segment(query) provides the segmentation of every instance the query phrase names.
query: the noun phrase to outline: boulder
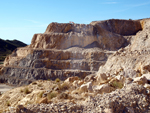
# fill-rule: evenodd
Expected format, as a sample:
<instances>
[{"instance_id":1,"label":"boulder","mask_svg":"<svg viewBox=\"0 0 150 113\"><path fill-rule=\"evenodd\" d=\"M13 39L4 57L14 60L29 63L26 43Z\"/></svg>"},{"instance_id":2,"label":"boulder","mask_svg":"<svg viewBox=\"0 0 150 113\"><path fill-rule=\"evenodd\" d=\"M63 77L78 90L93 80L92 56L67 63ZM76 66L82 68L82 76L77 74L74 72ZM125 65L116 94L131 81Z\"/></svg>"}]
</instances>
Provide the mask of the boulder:
<instances>
[{"instance_id":1,"label":"boulder","mask_svg":"<svg viewBox=\"0 0 150 113\"><path fill-rule=\"evenodd\" d=\"M143 86L146 88L150 89L150 84L147 84L147 83Z\"/></svg>"},{"instance_id":2,"label":"boulder","mask_svg":"<svg viewBox=\"0 0 150 113\"><path fill-rule=\"evenodd\" d=\"M126 78L125 80L125 84L129 84L133 82L133 79L131 78Z\"/></svg>"},{"instance_id":3,"label":"boulder","mask_svg":"<svg viewBox=\"0 0 150 113\"><path fill-rule=\"evenodd\" d=\"M84 85L84 80L75 80L72 84L73 86L78 87L80 87L83 83Z\"/></svg>"},{"instance_id":4,"label":"boulder","mask_svg":"<svg viewBox=\"0 0 150 113\"><path fill-rule=\"evenodd\" d=\"M140 76L142 77L137 77L133 79L134 84L135 83L142 84L144 85L146 82L147 84L147 78L144 76Z\"/></svg>"},{"instance_id":5,"label":"boulder","mask_svg":"<svg viewBox=\"0 0 150 113\"><path fill-rule=\"evenodd\" d=\"M107 82L107 80L108 76L104 73L98 73L96 77L97 81L102 84Z\"/></svg>"},{"instance_id":6,"label":"boulder","mask_svg":"<svg viewBox=\"0 0 150 113\"><path fill-rule=\"evenodd\" d=\"M95 81L96 80L95 77L97 75L93 74L92 74L87 76L84 78L85 83L86 82Z\"/></svg>"},{"instance_id":7,"label":"boulder","mask_svg":"<svg viewBox=\"0 0 150 113\"><path fill-rule=\"evenodd\" d=\"M78 81L77 80L73 82L72 85L76 87L79 87Z\"/></svg>"},{"instance_id":8,"label":"boulder","mask_svg":"<svg viewBox=\"0 0 150 113\"><path fill-rule=\"evenodd\" d=\"M105 108L104 111L106 113L114 113L113 110L114 109L109 108Z\"/></svg>"},{"instance_id":9,"label":"boulder","mask_svg":"<svg viewBox=\"0 0 150 113\"><path fill-rule=\"evenodd\" d=\"M111 86L108 84L103 84L101 85L93 86L93 91L96 93L100 93L101 94L106 93L110 93L111 91Z\"/></svg>"},{"instance_id":10,"label":"boulder","mask_svg":"<svg viewBox=\"0 0 150 113\"><path fill-rule=\"evenodd\" d=\"M64 82L69 83L71 83L77 80L78 80L80 79L76 76L72 77L70 77L65 80Z\"/></svg>"},{"instance_id":11,"label":"boulder","mask_svg":"<svg viewBox=\"0 0 150 113\"><path fill-rule=\"evenodd\" d=\"M43 103L47 104L48 101L46 97L45 98L41 98L38 103L40 104Z\"/></svg>"},{"instance_id":12,"label":"boulder","mask_svg":"<svg viewBox=\"0 0 150 113\"><path fill-rule=\"evenodd\" d=\"M80 90L84 92L88 91L91 92L93 91L92 86L92 82L87 82L89 83L83 84L80 86Z\"/></svg>"},{"instance_id":13,"label":"boulder","mask_svg":"<svg viewBox=\"0 0 150 113\"><path fill-rule=\"evenodd\" d=\"M147 80L150 81L150 74L144 74L141 76L146 77Z\"/></svg>"},{"instance_id":14,"label":"boulder","mask_svg":"<svg viewBox=\"0 0 150 113\"><path fill-rule=\"evenodd\" d=\"M121 82L124 83L125 79L126 78L122 75L117 75L119 76L115 76L116 79Z\"/></svg>"},{"instance_id":15,"label":"boulder","mask_svg":"<svg viewBox=\"0 0 150 113\"><path fill-rule=\"evenodd\" d=\"M80 86L84 83L84 80L79 80L78 83L79 87Z\"/></svg>"}]
</instances>

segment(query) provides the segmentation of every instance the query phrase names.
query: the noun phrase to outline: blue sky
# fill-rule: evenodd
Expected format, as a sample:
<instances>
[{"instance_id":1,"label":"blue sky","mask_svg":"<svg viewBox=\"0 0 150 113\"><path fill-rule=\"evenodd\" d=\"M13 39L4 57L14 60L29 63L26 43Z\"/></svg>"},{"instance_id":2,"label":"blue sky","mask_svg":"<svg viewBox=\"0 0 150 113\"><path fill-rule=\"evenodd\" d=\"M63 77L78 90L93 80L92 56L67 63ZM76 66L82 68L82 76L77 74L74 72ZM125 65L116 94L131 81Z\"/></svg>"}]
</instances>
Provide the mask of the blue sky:
<instances>
[{"instance_id":1,"label":"blue sky","mask_svg":"<svg viewBox=\"0 0 150 113\"><path fill-rule=\"evenodd\" d=\"M150 0L0 0L0 38L5 39L11 39L9 40L17 39L24 42L28 44L30 44L32 38L35 33L43 33L46 29L47 26L52 22L65 23L69 23L67 22L72 21L76 23L82 23L87 24L91 22L92 21L100 20L113 19L135 19L150 18Z\"/></svg>"}]
</instances>

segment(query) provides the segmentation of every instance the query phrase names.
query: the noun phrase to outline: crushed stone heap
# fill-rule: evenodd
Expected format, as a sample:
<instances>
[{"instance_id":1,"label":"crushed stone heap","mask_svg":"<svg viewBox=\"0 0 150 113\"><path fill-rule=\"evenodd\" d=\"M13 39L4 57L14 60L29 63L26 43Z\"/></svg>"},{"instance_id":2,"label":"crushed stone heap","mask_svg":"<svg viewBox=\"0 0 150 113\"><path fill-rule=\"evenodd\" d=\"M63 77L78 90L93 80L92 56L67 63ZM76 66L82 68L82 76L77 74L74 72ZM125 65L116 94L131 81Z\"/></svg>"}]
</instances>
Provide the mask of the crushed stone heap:
<instances>
[{"instance_id":1,"label":"crushed stone heap","mask_svg":"<svg viewBox=\"0 0 150 113\"><path fill-rule=\"evenodd\" d=\"M143 27L140 20L126 20L110 19L112 20L100 21L94 21L89 24L82 24L60 23L53 23L49 24L46 30L43 34L35 34L33 37L30 45L25 47L16 49L12 54L5 59L4 65L1 69L1 74L0 78L1 82L5 82L11 84L21 85L28 84L36 80L41 79L45 80L49 79L54 80L57 78L64 80L71 76L78 76L81 78L83 78L90 74L96 73L99 69L100 66L104 65L110 55L121 48L123 48L130 44L130 36L134 35L143 29Z\"/></svg>"}]
</instances>

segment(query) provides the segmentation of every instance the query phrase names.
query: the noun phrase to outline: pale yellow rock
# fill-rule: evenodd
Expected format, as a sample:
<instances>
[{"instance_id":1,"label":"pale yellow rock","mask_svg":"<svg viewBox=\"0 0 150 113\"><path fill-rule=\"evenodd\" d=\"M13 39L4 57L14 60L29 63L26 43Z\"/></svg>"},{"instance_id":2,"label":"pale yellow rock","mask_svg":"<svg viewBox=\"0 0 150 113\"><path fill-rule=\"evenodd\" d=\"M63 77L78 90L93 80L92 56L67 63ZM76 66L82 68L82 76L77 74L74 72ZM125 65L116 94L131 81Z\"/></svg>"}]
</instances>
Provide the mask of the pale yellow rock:
<instances>
[{"instance_id":1,"label":"pale yellow rock","mask_svg":"<svg viewBox=\"0 0 150 113\"><path fill-rule=\"evenodd\" d=\"M147 84L147 83L143 86L146 88L150 89L150 84Z\"/></svg>"},{"instance_id":2,"label":"pale yellow rock","mask_svg":"<svg viewBox=\"0 0 150 113\"><path fill-rule=\"evenodd\" d=\"M87 82L89 83L83 84L80 86L80 90L84 92L88 91L91 92L93 91L92 86L92 82Z\"/></svg>"},{"instance_id":3,"label":"pale yellow rock","mask_svg":"<svg viewBox=\"0 0 150 113\"><path fill-rule=\"evenodd\" d=\"M47 104L48 101L47 98L41 98L38 103L40 104L43 103Z\"/></svg>"},{"instance_id":4,"label":"pale yellow rock","mask_svg":"<svg viewBox=\"0 0 150 113\"><path fill-rule=\"evenodd\" d=\"M104 111L106 113L114 113L113 110L114 109L109 108L105 108Z\"/></svg>"},{"instance_id":5,"label":"pale yellow rock","mask_svg":"<svg viewBox=\"0 0 150 113\"><path fill-rule=\"evenodd\" d=\"M106 93L110 93L111 92L111 88L109 84L103 84L101 85L93 86L93 89L95 93L102 93L100 94Z\"/></svg>"},{"instance_id":6,"label":"pale yellow rock","mask_svg":"<svg viewBox=\"0 0 150 113\"><path fill-rule=\"evenodd\" d=\"M107 80L108 76L104 73L97 73L97 76L96 77L98 82L101 83L105 83Z\"/></svg>"},{"instance_id":7,"label":"pale yellow rock","mask_svg":"<svg viewBox=\"0 0 150 113\"><path fill-rule=\"evenodd\" d=\"M115 76L116 79L121 82L124 83L125 79L126 78L122 75L117 75L119 76Z\"/></svg>"},{"instance_id":8,"label":"pale yellow rock","mask_svg":"<svg viewBox=\"0 0 150 113\"><path fill-rule=\"evenodd\" d=\"M77 80L78 80L80 79L76 76L72 77L70 77L65 80L64 82L69 83L71 83Z\"/></svg>"}]
</instances>

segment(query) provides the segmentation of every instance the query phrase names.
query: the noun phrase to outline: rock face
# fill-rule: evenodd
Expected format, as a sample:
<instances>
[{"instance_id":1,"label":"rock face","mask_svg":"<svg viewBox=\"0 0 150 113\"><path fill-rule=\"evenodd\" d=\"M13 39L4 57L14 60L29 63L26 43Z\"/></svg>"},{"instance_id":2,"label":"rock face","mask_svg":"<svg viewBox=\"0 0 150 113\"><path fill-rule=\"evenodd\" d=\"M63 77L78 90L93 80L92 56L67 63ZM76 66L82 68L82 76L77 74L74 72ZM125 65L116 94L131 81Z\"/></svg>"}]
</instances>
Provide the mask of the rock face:
<instances>
[{"instance_id":1,"label":"rock face","mask_svg":"<svg viewBox=\"0 0 150 113\"><path fill-rule=\"evenodd\" d=\"M53 23L49 24L46 30L43 34L35 34L32 39L31 44L28 46L23 48L19 48L16 50L9 56L5 59L4 66L1 70L2 76L0 76L1 82L6 82L10 84L20 84L18 85L28 84L35 80L42 79L47 80L45 79L50 79L54 80L59 77L61 80L65 80L67 78L71 76L78 76L81 78L83 78L90 74L94 74L98 70L100 66L104 65L107 60L109 55L122 48L130 44L130 36L136 34L139 30L145 29L144 22L141 20L119 20L111 19L113 20L99 21L92 22L89 24L83 24L57 23Z\"/></svg>"},{"instance_id":2,"label":"rock face","mask_svg":"<svg viewBox=\"0 0 150 113\"><path fill-rule=\"evenodd\" d=\"M21 85L33 82L29 85L13 89L0 96L0 110L4 111L11 107L17 112L26 112L30 113L35 112L47 112L45 113L54 112L66 112L91 113L89 112L98 113L150 113L150 63L149 59L150 49L149 43L150 35L150 19L136 20L113 20L99 21L92 22L88 25L78 24L63 24L51 23L43 34L35 34L30 45L25 48L19 48L6 58L4 63L4 67L1 67L1 82L6 82L12 84L17 84ZM38 79L45 79L36 81ZM54 80L59 77L60 79ZM46 80L51 79L53 80Z\"/></svg>"},{"instance_id":3,"label":"rock face","mask_svg":"<svg viewBox=\"0 0 150 113\"><path fill-rule=\"evenodd\" d=\"M117 51L113 54L110 56L105 65L100 67L98 72L97 75L98 76L102 74L103 73L109 73L109 75L117 75L120 73L122 73L124 76L134 78L150 72L149 66L150 66L149 58L150 54L150 45L149 47L150 39L150 19L146 19L139 21L141 22L142 30L136 33L136 35L127 36L127 39L130 39L130 43L128 46Z\"/></svg>"}]
</instances>

